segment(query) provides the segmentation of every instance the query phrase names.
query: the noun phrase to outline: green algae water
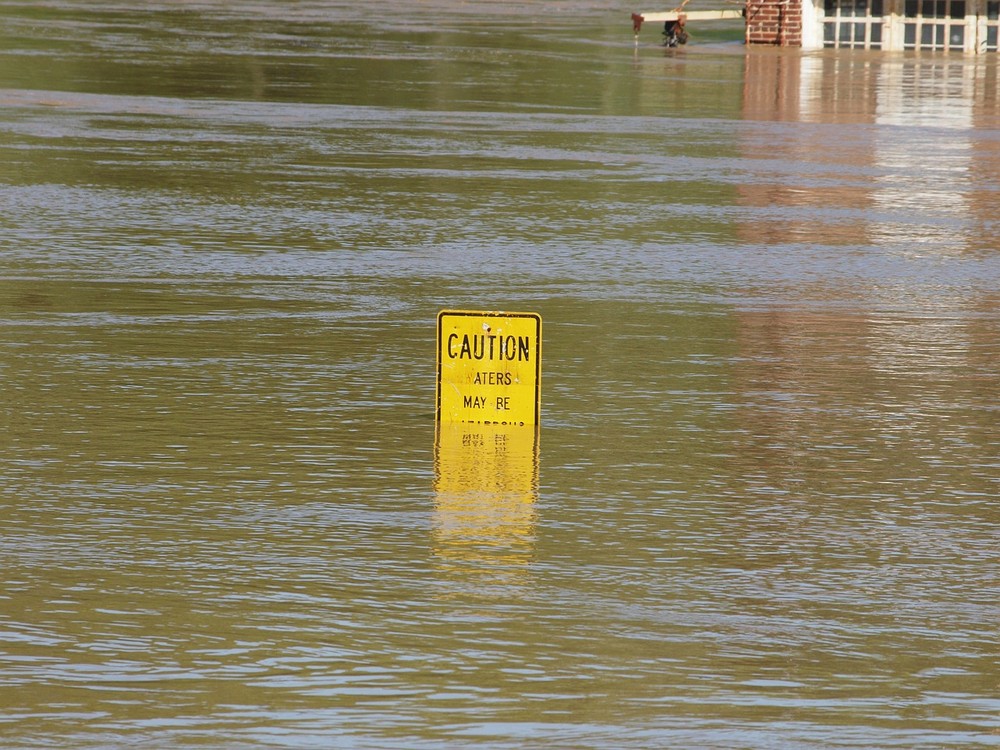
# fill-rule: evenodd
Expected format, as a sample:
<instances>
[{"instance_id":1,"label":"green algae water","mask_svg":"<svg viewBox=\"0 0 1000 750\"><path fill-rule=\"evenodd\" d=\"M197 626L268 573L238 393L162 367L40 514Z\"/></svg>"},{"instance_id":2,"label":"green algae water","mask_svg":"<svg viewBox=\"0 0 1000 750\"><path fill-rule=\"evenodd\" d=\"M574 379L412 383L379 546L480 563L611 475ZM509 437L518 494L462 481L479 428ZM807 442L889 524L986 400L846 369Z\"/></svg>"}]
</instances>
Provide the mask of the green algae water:
<instances>
[{"instance_id":1,"label":"green algae water","mask_svg":"<svg viewBox=\"0 0 1000 750\"><path fill-rule=\"evenodd\" d=\"M738 23L697 26L686 48L663 49L653 27L633 38L628 5L587 2L148 2L54 0L43 3L0 2L0 738L4 748L980 748L1000 746L1000 84L997 56L746 49ZM536 311L544 321L540 429L435 425L435 320L440 309Z\"/></svg>"}]
</instances>

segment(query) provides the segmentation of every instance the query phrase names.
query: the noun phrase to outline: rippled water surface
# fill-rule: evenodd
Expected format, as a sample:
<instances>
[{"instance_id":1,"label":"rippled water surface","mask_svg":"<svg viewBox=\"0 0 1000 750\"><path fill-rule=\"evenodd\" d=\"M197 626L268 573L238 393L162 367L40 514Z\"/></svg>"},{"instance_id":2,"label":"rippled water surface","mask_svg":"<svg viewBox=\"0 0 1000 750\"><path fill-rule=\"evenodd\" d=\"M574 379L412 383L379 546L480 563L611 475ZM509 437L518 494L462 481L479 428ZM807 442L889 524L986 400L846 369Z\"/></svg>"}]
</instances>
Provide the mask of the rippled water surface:
<instances>
[{"instance_id":1,"label":"rippled water surface","mask_svg":"<svg viewBox=\"0 0 1000 750\"><path fill-rule=\"evenodd\" d=\"M997 57L744 49L739 24L695 27L687 48L665 50L654 27L633 38L628 6L593 2L163 2L1 2L0 14L0 745L7 747L972 748L1000 746L1000 78ZM541 429L435 425L435 317L443 308L536 311L544 321Z\"/></svg>"}]
</instances>

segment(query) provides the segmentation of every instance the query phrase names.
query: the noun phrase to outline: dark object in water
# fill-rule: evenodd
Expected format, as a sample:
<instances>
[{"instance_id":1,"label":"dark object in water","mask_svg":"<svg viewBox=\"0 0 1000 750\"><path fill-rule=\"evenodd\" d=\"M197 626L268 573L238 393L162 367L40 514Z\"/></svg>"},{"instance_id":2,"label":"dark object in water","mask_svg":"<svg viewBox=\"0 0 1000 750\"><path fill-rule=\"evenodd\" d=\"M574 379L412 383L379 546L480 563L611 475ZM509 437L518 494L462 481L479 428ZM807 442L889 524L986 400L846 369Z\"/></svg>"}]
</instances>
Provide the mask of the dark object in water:
<instances>
[{"instance_id":1,"label":"dark object in water","mask_svg":"<svg viewBox=\"0 0 1000 750\"><path fill-rule=\"evenodd\" d=\"M674 21L665 21L664 30L662 33L664 37L664 46L673 47L686 44L688 40L688 34L685 30L684 25L684 19L683 16Z\"/></svg>"}]
</instances>

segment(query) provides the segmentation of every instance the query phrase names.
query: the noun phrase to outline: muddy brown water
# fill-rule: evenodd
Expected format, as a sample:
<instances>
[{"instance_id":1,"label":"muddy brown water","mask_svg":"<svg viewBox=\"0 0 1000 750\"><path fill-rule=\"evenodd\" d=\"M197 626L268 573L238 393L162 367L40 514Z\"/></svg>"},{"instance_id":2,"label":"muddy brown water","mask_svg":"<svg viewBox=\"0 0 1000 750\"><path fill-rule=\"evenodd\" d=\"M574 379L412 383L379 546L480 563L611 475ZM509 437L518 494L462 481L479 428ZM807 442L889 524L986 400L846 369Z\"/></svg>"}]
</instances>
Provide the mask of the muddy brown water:
<instances>
[{"instance_id":1,"label":"muddy brown water","mask_svg":"<svg viewBox=\"0 0 1000 750\"><path fill-rule=\"evenodd\" d=\"M588 2L531 3L149 2L0 3L0 745L7 747L695 748L996 747L1000 742L1000 537L1000 94L997 57L745 49L739 26L706 24L683 49L664 50L653 27L633 39L628 6ZM544 320L541 428L536 432L466 424L435 430L435 316L443 308L536 311Z\"/></svg>"}]
</instances>

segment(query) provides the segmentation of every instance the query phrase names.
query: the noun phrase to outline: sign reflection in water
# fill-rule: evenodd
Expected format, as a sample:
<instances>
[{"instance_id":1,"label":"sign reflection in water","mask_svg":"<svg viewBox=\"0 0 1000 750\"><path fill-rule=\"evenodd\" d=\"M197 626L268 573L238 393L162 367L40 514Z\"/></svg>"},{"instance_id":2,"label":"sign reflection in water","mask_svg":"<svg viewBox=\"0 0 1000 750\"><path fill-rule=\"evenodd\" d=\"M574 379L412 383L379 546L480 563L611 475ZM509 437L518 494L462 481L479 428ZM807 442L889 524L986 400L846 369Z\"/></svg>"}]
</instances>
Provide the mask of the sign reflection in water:
<instances>
[{"instance_id":1,"label":"sign reflection in water","mask_svg":"<svg viewBox=\"0 0 1000 750\"><path fill-rule=\"evenodd\" d=\"M538 427L531 425L505 425L444 422L438 425L435 443L434 551L443 568L454 574L455 582L465 582L474 587L516 583L524 574L533 557L538 493Z\"/></svg>"}]
</instances>

